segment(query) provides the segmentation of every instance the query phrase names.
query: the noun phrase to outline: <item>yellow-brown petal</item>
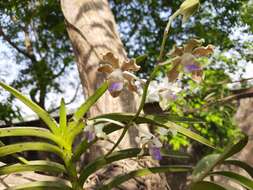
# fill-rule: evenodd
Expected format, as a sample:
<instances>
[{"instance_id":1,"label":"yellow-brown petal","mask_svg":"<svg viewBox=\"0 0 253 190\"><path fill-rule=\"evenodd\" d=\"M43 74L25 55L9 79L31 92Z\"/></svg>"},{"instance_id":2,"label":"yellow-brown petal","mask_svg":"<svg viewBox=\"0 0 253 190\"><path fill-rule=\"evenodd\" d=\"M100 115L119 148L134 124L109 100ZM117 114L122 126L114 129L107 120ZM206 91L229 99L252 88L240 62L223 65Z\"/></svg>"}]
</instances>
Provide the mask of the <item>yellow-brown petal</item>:
<instances>
[{"instance_id":1,"label":"yellow-brown petal","mask_svg":"<svg viewBox=\"0 0 253 190\"><path fill-rule=\"evenodd\" d=\"M172 49L168 54L167 52L167 55L172 57L181 56L183 53L183 47L177 47L175 44Z\"/></svg>"},{"instance_id":2,"label":"yellow-brown petal","mask_svg":"<svg viewBox=\"0 0 253 190\"><path fill-rule=\"evenodd\" d=\"M194 39L192 39L188 41L184 46L184 52L186 53L190 53L194 50L193 49L198 47L202 45L203 41L204 40L199 39L201 40Z\"/></svg>"},{"instance_id":3,"label":"yellow-brown petal","mask_svg":"<svg viewBox=\"0 0 253 190\"><path fill-rule=\"evenodd\" d=\"M201 46L203 47L199 47L193 50L193 55L197 57L202 57L211 55L214 51L214 47L213 45L209 45L205 47Z\"/></svg>"},{"instance_id":4,"label":"yellow-brown petal","mask_svg":"<svg viewBox=\"0 0 253 190\"><path fill-rule=\"evenodd\" d=\"M121 66L122 71L138 71L140 68L141 67L136 64L136 60L134 59L130 59L132 60L124 61L122 66L122 68Z\"/></svg>"},{"instance_id":5,"label":"yellow-brown petal","mask_svg":"<svg viewBox=\"0 0 253 190\"><path fill-rule=\"evenodd\" d=\"M103 61L108 64L112 65L112 67L116 69L117 68L119 68L119 59L115 56L114 55L112 52L107 52L107 53L103 55Z\"/></svg>"},{"instance_id":6,"label":"yellow-brown petal","mask_svg":"<svg viewBox=\"0 0 253 190\"><path fill-rule=\"evenodd\" d=\"M198 71L193 71L192 74L192 78L195 82L200 83L202 81L203 75L203 71L201 70L196 70Z\"/></svg>"},{"instance_id":7,"label":"yellow-brown petal","mask_svg":"<svg viewBox=\"0 0 253 190\"><path fill-rule=\"evenodd\" d=\"M108 64L105 64L101 66L98 68L99 73L100 72L108 73L109 74L113 72L113 70L112 66Z\"/></svg>"},{"instance_id":8,"label":"yellow-brown petal","mask_svg":"<svg viewBox=\"0 0 253 190\"><path fill-rule=\"evenodd\" d=\"M128 85L128 89L133 92L137 92L137 87L133 82L133 81L130 82L129 80Z\"/></svg>"},{"instance_id":9,"label":"yellow-brown petal","mask_svg":"<svg viewBox=\"0 0 253 190\"><path fill-rule=\"evenodd\" d=\"M123 77L127 80L128 84L128 89L131 91L137 91L137 87L134 83L135 77L134 75L130 73L125 71L124 73L123 71Z\"/></svg>"},{"instance_id":10,"label":"yellow-brown petal","mask_svg":"<svg viewBox=\"0 0 253 190\"><path fill-rule=\"evenodd\" d=\"M172 82L176 81L177 77L178 79L179 73L179 65L175 65L167 74L167 76L170 82Z\"/></svg>"}]
</instances>

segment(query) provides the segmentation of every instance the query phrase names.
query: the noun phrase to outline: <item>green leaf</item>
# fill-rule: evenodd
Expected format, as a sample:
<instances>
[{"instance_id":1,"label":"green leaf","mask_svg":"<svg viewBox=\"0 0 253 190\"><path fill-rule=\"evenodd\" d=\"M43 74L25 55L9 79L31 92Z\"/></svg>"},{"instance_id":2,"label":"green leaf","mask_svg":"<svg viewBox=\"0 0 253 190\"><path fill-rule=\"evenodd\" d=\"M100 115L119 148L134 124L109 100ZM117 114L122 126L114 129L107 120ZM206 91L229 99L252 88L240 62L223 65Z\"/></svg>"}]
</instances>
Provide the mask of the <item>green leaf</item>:
<instances>
[{"instance_id":1,"label":"green leaf","mask_svg":"<svg viewBox=\"0 0 253 190\"><path fill-rule=\"evenodd\" d=\"M58 131L58 125L56 121L52 118L50 116L47 112L38 105L32 101L28 98L26 97L21 93L15 89L7 85L0 81L0 86L9 92L14 96L24 103L26 105L32 110L45 122L52 132L56 134Z\"/></svg>"},{"instance_id":2,"label":"green leaf","mask_svg":"<svg viewBox=\"0 0 253 190\"><path fill-rule=\"evenodd\" d=\"M200 143L210 147L211 148L216 149L210 141L209 141L205 138L198 134L193 132L190 130L180 126L172 122L169 122L169 121L164 124L160 123L160 126L163 127L175 130L180 133L194 140L199 142ZM158 123L159 125L159 120Z\"/></svg>"},{"instance_id":3,"label":"green leaf","mask_svg":"<svg viewBox=\"0 0 253 190\"><path fill-rule=\"evenodd\" d=\"M33 136L42 138L50 140L54 142L59 145L61 145L63 142L57 137L48 130L46 129L35 127L30 127L24 126L26 127L13 127L1 128L0 131L0 137L5 137L22 136Z\"/></svg>"},{"instance_id":4,"label":"green leaf","mask_svg":"<svg viewBox=\"0 0 253 190\"><path fill-rule=\"evenodd\" d=\"M64 158L62 150L58 147L54 145L48 143L40 142L26 142L22 143L18 143L10 145L5 145L7 146L0 147L0 157L6 156L12 154L25 151L44 151L51 152L56 154L62 158Z\"/></svg>"},{"instance_id":5,"label":"green leaf","mask_svg":"<svg viewBox=\"0 0 253 190\"><path fill-rule=\"evenodd\" d=\"M191 186L191 190L228 190L226 189L223 187L213 182L203 181L199 181L201 182L198 182ZM231 189L227 189L229 190Z\"/></svg>"},{"instance_id":6,"label":"green leaf","mask_svg":"<svg viewBox=\"0 0 253 190\"><path fill-rule=\"evenodd\" d=\"M97 101L106 91L108 87L108 86L107 82L104 82L95 92L92 96L91 96L79 107L75 113L74 112L73 119L74 121L78 121L83 118L85 114L86 114L88 110L89 112L90 107L94 105Z\"/></svg>"},{"instance_id":7,"label":"green leaf","mask_svg":"<svg viewBox=\"0 0 253 190\"><path fill-rule=\"evenodd\" d=\"M192 175L192 181L195 183L204 179L213 168L219 163L220 159L220 154L211 154L206 156L199 161L195 167L193 172Z\"/></svg>"},{"instance_id":8,"label":"green leaf","mask_svg":"<svg viewBox=\"0 0 253 190\"><path fill-rule=\"evenodd\" d=\"M106 91L108 87L108 83L106 82L104 82L95 92L95 93L86 100L77 110L74 114L72 118L73 121L69 123L69 137L71 144L77 135L83 131L83 129L85 126L81 119L84 117L84 116L89 110Z\"/></svg>"},{"instance_id":9,"label":"green leaf","mask_svg":"<svg viewBox=\"0 0 253 190\"><path fill-rule=\"evenodd\" d=\"M228 165L233 165L239 167L243 169L253 178L253 167L252 167L248 164L245 162L244 162L237 160L226 160L222 163Z\"/></svg>"},{"instance_id":10,"label":"green leaf","mask_svg":"<svg viewBox=\"0 0 253 190\"><path fill-rule=\"evenodd\" d=\"M201 136L196 133L195 133L188 129L182 127L170 121L171 118L166 116L152 115L146 115L144 116L140 116L136 118L134 122L137 124L146 123L155 124L153 125L158 125L165 128L174 129L178 131L180 133L190 138L208 146L212 148L215 148L208 140ZM101 118L106 118L111 119L113 120L127 123L128 122L134 117L134 114L129 113L125 114L127 113L120 114L122 113L113 113L111 114L106 114L98 116L94 118L91 119L95 120ZM108 133L108 131L106 131L108 127L109 126L105 126L104 129L105 132ZM114 128L117 130L120 129L120 126ZM112 129L109 129L109 132L112 132Z\"/></svg>"},{"instance_id":11,"label":"green leaf","mask_svg":"<svg viewBox=\"0 0 253 190\"><path fill-rule=\"evenodd\" d=\"M160 166L162 167L157 167L141 169L133 171L127 174L118 176L112 179L105 183L106 184L97 189L99 190L110 190L118 186L132 178L139 177L151 174L169 172L187 172L191 170L192 169L188 166Z\"/></svg>"},{"instance_id":12,"label":"green leaf","mask_svg":"<svg viewBox=\"0 0 253 190\"><path fill-rule=\"evenodd\" d=\"M81 156L90 146L96 142L96 140L93 141L89 143L88 142L86 139L83 139L81 143L78 144L73 154L72 161L74 162L78 161Z\"/></svg>"},{"instance_id":13,"label":"green leaf","mask_svg":"<svg viewBox=\"0 0 253 190\"><path fill-rule=\"evenodd\" d=\"M115 161L117 161L133 157L137 157L140 153L143 150L139 148L131 148L129 149L122 150L120 151L114 152L107 157L103 156L102 156L98 158L94 161L89 163L88 165L81 169L79 180L80 180L80 184L83 184L85 181L91 174L107 165ZM179 153L169 153L162 151L162 156L171 157L180 159L185 158L189 158ZM148 151L146 150L142 156L146 156L149 155Z\"/></svg>"},{"instance_id":14,"label":"green leaf","mask_svg":"<svg viewBox=\"0 0 253 190\"><path fill-rule=\"evenodd\" d=\"M64 183L59 181L36 181L38 182L33 182L8 188L7 190L73 190L73 189Z\"/></svg>"},{"instance_id":15,"label":"green leaf","mask_svg":"<svg viewBox=\"0 0 253 190\"><path fill-rule=\"evenodd\" d=\"M224 160L230 157L239 152L247 145L248 141L248 137L245 133L243 136L244 137L239 138L235 144L231 143L225 150L223 154L224 156Z\"/></svg>"},{"instance_id":16,"label":"green leaf","mask_svg":"<svg viewBox=\"0 0 253 190\"><path fill-rule=\"evenodd\" d=\"M61 100L60 113L60 123L59 121L61 132L62 130L62 134L66 134L67 128L67 113L65 105L64 99Z\"/></svg>"},{"instance_id":17,"label":"green leaf","mask_svg":"<svg viewBox=\"0 0 253 190\"><path fill-rule=\"evenodd\" d=\"M223 153L219 154L214 154L208 155L199 161L195 168L194 169L192 176L192 180L193 182L197 182L203 180L214 167L220 164L226 159L229 157L230 157L237 153L247 144L248 138L246 135L245 136L241 138L234 144L232 143L228 145L225 149Z\"/></svg>"},{"instance_id":18,"label":"green leaf","mask_svg":"<svg viewBox=\"0 0 253 190\"><path fill-rule=\"evenodd\" d=\"M62 165L58 163L50 161L46 161L42 160L40 161L28 161L28 163L26 164L17 164L1 166L0 169L0 175L4 175L13 173L29 171L49 172L56 173L66 173L65 167Z\"/></svg>"},{"instance_id":19,"label":"green leaf","mask_svg":"<svg viewBox=\"0 0 253 190\"><path fill-rule=\"evenodd\" d=\"M220 171L216 172L213 172L209 174L212 175L219 175L224 176L238 183L246 188L250 190L253 190L253 180L250 179L244 176L240 175L239 174L227 171Z\"/></svg>"}]
</instances>

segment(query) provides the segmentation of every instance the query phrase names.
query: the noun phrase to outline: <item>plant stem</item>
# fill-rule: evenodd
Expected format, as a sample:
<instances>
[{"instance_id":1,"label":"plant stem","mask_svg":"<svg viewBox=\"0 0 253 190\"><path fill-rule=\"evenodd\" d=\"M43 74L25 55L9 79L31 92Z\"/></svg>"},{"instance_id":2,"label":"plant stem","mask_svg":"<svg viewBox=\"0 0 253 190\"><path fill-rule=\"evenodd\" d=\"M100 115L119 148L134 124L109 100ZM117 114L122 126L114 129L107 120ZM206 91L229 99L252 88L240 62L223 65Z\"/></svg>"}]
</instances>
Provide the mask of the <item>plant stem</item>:
<instances>
[{"instance_id":1,"label":"plant stem","mask_svg":"<svg viewBox=\"0 0 253 190\"><path fill-rule=\"evenodd\" d=\"M73 161L72 156L72 150L70 151L68 150L63 152L65 152L64 162L67 170L67 173L69 177L70 183L71 181L72 189L75 190L83 190L82 186L79 183L78 177L75 164Z\"/></svg>"},{"instance_id":2,"label":"plant stem","mask_svg":"<svg viewBox=\"0 0 253 190\"><path fill-rule=\"evenodd\" d=\"M162 61L163 56L165 47L166 41L168 37L169 32L172 21L180 14L180 9L178 10L171 16L169 18L168 22L164 31L162 42L160 52L158 59L159 62Z\"/></svg>"},{"instance_id":3,"label":"plant stem","mask_svg":"<svg viewBox=\"0 0 253 190\"><path fill-rule=\"evenodd\" d=\"M143 89L143 93L141 101L137 111L133 118L127 123L123 130L123 131L120 136L118 140L114 145L112 148L105 156L106 157L110 155L120 143L124 137L126 133L130 127L131 125L140 114L144 106L148 90L149 85L151 81L155 78L157 73L160 69L162 67L161 65L157 65L154 69L149 78L145 84L144 88Z\"/></svg>"}]
</instances>

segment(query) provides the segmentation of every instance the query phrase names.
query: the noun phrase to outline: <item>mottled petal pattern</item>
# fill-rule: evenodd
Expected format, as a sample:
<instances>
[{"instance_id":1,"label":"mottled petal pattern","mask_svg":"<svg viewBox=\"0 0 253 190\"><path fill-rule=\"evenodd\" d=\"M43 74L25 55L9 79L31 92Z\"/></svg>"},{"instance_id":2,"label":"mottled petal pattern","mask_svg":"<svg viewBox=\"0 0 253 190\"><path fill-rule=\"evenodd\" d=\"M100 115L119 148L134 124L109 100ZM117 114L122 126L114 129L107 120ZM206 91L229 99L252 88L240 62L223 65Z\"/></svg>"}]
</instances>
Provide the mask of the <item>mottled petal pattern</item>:
<instances>
[{"instance_id":1,"label":"mottled petal pattern","mask_svg":"<svg viewBox=\"0 0 253 190\"><path fill-rule=\"evenodd\" d=\"M188 41L184 46L184 53L190 53L194 50L193 49L198 47L202 45L203 41L202 39L198 40L200 39L192 39Z\"/></svg>"},{"instance_id":2,"label":"mottled petal pattern","mask_svg":"<svg viewBox=\"0 0 253 190\"><path fill-rule=\"evenodd\" d=\"M167 74L169 81L173 82L177 79L183 75L179 75L180 72L191 73L192 79L197 82L201 82L203 73L202 68L199 63L197 59L197 58L201 57L205 57L211 55L214 51L214 47L213 45L209 45L205 47L201 46L204 41L202 40L195 39L191 39L182 47L174 47L168 55L174 56L174 59L172 60L172 64L177 65L172 67L172 68Z\"/></svg>"},{"instance_id":3,"label":"mottled petal pattern","mask_svg":"<svg viewBox=\"0 0 253 190\"><path fill-rule=\"evenodd\" d=\"M124 62L123 63L122 68L121 66L122 71L138 71L140 68L141 67L137 65L135 59L132 59Z\"/></svg>"},{"instance_id":4,"label":"mottled petal pattern","mask_svg":"<svg viewBox=\"0 0 253 190\"><path fill-rule=\"evenodd\" d=\"M172 49L167 55L171 57L182 56L184 51L183 48L184 47L178 47L174 45Z\"/></svg>"},{"instance_id":5,"label":"mottled petal pattern","mask_svg":"<svg viewBox=\"0 0 253 190\"><path fill-rule=\"evenodd\" d=\"M109 52L103 55L103 61L107 63L107 64L111 64L114 69L116 69L120 67L119 63L119 59L117 57L116 58L112 52Z\"/></svg>"},{"instance_id":6,"label":"mottled petal pattern","mask_svg":"<svg viewBox=\"0 0 253 190\"><path fill-rule=\"evenodd\" d=\"M98 68L99 73L100 72L108 73L109 74L113 72L113 70L112 66L108 64L105 64L101 66Z\"/></svg>"},{"instance_id":7,"label":"mottled petal pattern","mask_svg":"<svg viewBox=\"0 0 253 190\"><path fill-rule=\"evenodd\" d=\"M124 87L124 86L128 86L129 91L133 91L137 92L137 88L135 84L135 80L139 78L133 74L129 72L134 71L138 71L141 67L137 65L135 60L134 59L130 60L126 60L121 63L123 64L120 64L119 60L113 53L109 52L104 55L103 56L103 60L104 62L98 69L99 72L103 72L109 74L107 78L108 82L108 90L113 97L115 97L119 96Z\"/></svg>"},{"instance_id":8,"label":"mottled petal pattern","mask_svg":"<svg viewBox=\"0 0 253 190\"><path fill-rule=\"evenodd\" d=\"M197 57L205 57L210 55L213 54L214 50L214 46L213 45L209 45L205 47L199 47L193 50L193 55Z\"/></svg>"}]
</instances>

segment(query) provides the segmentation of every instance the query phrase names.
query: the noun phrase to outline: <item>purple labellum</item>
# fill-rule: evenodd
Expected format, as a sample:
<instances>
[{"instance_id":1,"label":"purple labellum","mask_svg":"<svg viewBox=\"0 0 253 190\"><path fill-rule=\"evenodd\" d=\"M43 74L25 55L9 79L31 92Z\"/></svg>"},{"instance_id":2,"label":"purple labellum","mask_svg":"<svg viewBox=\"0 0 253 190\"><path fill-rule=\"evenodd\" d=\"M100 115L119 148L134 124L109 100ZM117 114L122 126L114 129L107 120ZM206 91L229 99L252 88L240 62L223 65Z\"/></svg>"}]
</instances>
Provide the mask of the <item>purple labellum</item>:
<instances>
[{"instance_id":1,"label":"purple labellum","mask_svg":"<svg viewBox=\"0 0 253 190\"><path fill-rule=\"evenodd\" d=\"M177 99L177 95L175 94L171 94L170 97L170 99L175 101Z\"/></svg>"},{"instance_id":2,"label":"purple labellum","mask_svg":"<svg viewBox=\"0 0 253 190\"><path fill-rule=\"evenodd\" d=\"M94 132L86 131L85 134L85 136L88 142L89 143L95 139L95 133Z\"/></svg>"},{"instance_id":3,"label":"purple labellum","mask_svg":"<svg viewBox=\"0 0 253 190\"><path fill-rule=\"evenodd\" d=\"M161 160L162 158L160 150L160 148L156 147L152 147L150 148L149 149L149 153L152 157L153 159L157 160Z\"/></svg>"},{"instance_id":4,"label":"purple labellum","mask_svg":"<svg viewBox=\"0 0 253 190\"><path fill-rule=\"evenodd\" d=\"M110 92L118 91L122 90L123 86L122 82L114 82L113 84L112 82L108 89Z\"/></svg>"},{"instance_id":5,"label":"purple labellum","mask_svg":"<svg viewBox=\"0 0 253 190\"><path fill-rule=\"evenodd\" d=\"M192 64L190 65L185 65L185 66L184 68L185 72L189 73L195 71L201 70L201 69L198 65Z\"/></svg>"}]
</instances>

